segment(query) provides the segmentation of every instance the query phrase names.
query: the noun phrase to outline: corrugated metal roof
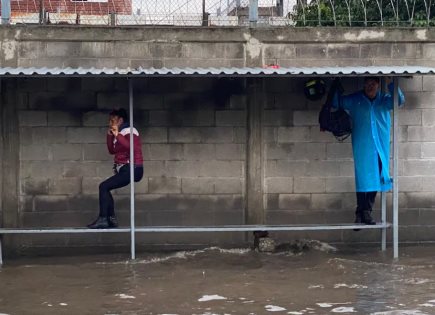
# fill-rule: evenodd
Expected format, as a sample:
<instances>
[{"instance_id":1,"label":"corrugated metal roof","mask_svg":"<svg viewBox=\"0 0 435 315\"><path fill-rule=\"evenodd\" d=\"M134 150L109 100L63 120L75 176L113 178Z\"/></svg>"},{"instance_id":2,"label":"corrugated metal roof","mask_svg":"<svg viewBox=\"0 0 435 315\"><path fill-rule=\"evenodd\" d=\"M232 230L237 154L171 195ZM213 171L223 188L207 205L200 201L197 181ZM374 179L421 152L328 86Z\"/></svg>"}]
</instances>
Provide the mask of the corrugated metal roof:
<instances>
[{"instance_id":1,"label":"corrugated metal roof","mask_svg":"<svg viewBox=\"0 0 435 315\"><path fill-rule=\"evenodd\" d=\"M37 76L64 76L68 77L77 76L122 76L133 77L137 76L150 77L156 76L165 77L192 76L228 77L232 76L241 77L264 77L285 76L289 77L306 76L347 76L390 75L404 75L408 76L413 75L431 75L435 74L435 68L423 66L374 66L364 67L360 66L352 67L279 67L251 68L247 67L239 68L166 68L139 68L135 69L103 68L45 68L6 67L0 68L0 76L6 76L13 77L24 76L28 77Z\"/></svg>"}]
</instances>

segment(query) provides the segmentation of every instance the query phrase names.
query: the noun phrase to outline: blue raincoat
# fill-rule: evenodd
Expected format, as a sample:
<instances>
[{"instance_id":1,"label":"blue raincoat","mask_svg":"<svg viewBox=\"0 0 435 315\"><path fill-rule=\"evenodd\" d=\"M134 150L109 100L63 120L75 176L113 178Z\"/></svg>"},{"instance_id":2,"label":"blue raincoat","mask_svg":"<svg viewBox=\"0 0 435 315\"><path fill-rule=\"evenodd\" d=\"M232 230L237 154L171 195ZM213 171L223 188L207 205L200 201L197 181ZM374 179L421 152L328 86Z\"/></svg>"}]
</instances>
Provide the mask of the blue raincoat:
<instances>
[{"instance_id":1,"label":"blue raincoat","mask_svg":"<svg viewBox=\"0 0 435 315\"><path fill-rule=\"evenodd\" d=\"M393 82L388 87L391 94L378 91L376 98L372 101L361 91L345 96L335 95L333 102L335 109L339 106L349 112L352 122L352 144L354 161L356 192L385 191L392 189L392 181L389 175L390 141L390 129L391 125L390 112L393 108ZM405 99L402 91L398 88L399 105L403 104ZM379 169L379 159L382 164L382 173Z\"/></svg>"}]
</instances>

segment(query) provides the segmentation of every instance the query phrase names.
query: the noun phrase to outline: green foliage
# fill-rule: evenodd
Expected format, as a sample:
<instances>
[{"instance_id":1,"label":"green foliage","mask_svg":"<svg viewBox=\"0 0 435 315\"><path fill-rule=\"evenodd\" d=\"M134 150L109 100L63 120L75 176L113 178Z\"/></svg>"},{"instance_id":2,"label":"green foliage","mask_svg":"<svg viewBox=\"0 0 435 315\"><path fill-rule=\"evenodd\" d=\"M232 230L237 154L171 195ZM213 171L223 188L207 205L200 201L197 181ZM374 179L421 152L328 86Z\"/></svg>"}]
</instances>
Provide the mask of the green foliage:
<instances>
[{"instance_id":1,"label":"green foliage","mask_svg":"<svg viewBox=\"0 0 435 315\"><path fill-rule=\"evenodd\" d=\"M392 27L403 26L426 27L435 25L435 1L426 1L427 5L431 2L430 8L426 8L424 0L330 0L314 0L310 1L302 0L298 0L298 4L294 7L293 11L288 14L288 17L293 20L296 26L352 26L356 27L379 26Z\"/></svg>"}]
</instances>

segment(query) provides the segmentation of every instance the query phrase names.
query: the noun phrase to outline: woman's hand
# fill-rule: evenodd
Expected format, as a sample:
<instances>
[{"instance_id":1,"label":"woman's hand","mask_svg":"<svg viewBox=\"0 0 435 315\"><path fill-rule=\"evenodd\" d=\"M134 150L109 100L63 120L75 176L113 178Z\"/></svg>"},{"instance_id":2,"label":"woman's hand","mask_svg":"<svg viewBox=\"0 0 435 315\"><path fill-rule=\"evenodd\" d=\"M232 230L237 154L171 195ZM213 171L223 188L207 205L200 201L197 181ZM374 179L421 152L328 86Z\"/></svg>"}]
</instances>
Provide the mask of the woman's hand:
<instances>
[{"instance_id":1,"label":"woman's hand","mask_svg":"<svg viewBox=\"0 0 435 315\"><path fill-rule=\"evenodd\" d=\"M118 125L112 125L111 128L111 132L116 138L119 132Z\"/></svg>"}]
</instances>

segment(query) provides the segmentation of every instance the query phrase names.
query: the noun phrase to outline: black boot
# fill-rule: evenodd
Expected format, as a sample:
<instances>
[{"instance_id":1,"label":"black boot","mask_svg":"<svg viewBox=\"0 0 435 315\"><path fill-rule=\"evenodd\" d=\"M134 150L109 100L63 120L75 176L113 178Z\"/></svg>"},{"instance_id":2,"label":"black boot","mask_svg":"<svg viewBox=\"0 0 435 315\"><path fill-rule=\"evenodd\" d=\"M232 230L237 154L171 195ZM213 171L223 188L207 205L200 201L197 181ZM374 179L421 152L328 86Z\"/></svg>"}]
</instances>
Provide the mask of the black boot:
<instances>
[{"instance_id":1,"label":"black boot","mask_svg":"<svg viewBox=\"0 0 435 315\"><path fill-rule=\"evenodd\" d=\"M362 212L362 217L361 215L362 223L363 223L367 225L376 225L376 223L371 216L371 210L366 210Z\"/></svg>"},{"instance_id":2,"label":"black boot","mask_svg":"<svg viewBox=\"0 0 435 315\"><path fill-rule=\"evenodd\" d=\"M356 210L355 213L355 219L354 223L357 224L361 224L362 222L362 215L360 211L358 210ZM354 229L354 231L360 231L360 229Z\"/></svg>"},{"instance_id":3,"label":"black boot","mask_svg":"<svg viewBox=\"0 0 435 315\"><path fill-rule=\"evenodd\" d=\"M115 215L110 216L108 217L109 225L112 228L117 228L118 226L118 222Z\"/></svg>"},{"instance_id":4,"label":"black boot","mask_svg":"<svg viewBox=\"0 0 435 315\"><path fill-rule=\"evenodd\" d=\"M106 229L111 227L109 221L107 217L103 217L99 216L95 221L87 226L88 228L93 229Z\"/></svg>"}]
</instances>

